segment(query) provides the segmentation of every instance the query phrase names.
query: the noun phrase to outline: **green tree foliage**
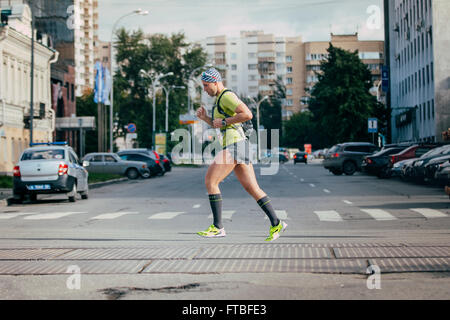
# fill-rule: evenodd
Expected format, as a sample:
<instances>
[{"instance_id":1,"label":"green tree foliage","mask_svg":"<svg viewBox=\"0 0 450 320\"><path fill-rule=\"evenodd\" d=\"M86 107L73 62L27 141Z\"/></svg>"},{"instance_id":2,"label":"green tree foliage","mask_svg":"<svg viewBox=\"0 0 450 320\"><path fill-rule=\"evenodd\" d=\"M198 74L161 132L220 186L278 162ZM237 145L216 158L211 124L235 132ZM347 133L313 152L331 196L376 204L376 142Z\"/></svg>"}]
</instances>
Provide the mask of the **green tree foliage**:
<instances>
[{"instance_id":1,"label":"green tree foliage","mask_svg":"<svg viewBox=\"0 0 450 320\"><path fill-rule=\"evenodd\" d=\"M76 99L77 116L81 117L84 116L97 117L97 105L94 101L94 92L92 89L90 92L80 97L77 97ZM95 130L85 131L85 154L98 151L98 142L97 125Z\"/></svg>"},{"instance_id":2,"label":"green tree foliage","mask_svg":"<svg viewBox=\"0 0 450 320\"><path fill-rule=\"evenodd\" d=\"M329 146L339 142L352 141L371 141L371 137L367 132L367 120L371 117L377 117L382 123L386 123L386 113L382 104L378 103L375 97L370 94L369 90L372 86L372 77L368 67L358 58L358 52L351 52L335 47L330 44L328 51L328 59L321 63L321 71L318 75L320 81L312 88L309 109L313 115L312 127L317 143L316 148Z\"/></svg>"},{"instance_id":3,"label":"green tree foliage","mask_svg":"<svg viewBox=\"0 0 450 320\"><path fill-rule=\"evenodd\" d=\"M307 110L306 112L300 112L295 114L285 123L284 128L284 132L282 142L282 146L290 148L296 148L303 149L304 144L311 144L315 145L318 143L314 129L313 114Z\"/></svg>"},{"instance_id":4,"label":"green tree foliage","mask_svg":"<svg viewBox=\"0 0 450 320\"><path fill-rule=\"evenodd\" d=\"M152 143L153 102L152 84L150 79L143 77L140 69L151 73L154 79L157 75L172 72L174 75L161 79L160 83L167 88L173 85L186 87L186 89L171 89L169 99L169 133L179 127L179 115L187 112L187 86L189 74L196 68L205 65L207 55L201 48L188 43L183 33L173 34L169 36L160 34L146 35L141 31L129 32L122 28L116 32L117 38L115 45L117 51L116 60L117 69L114 78L114 110L118 117L118 127L122 128L129 123L135 123L137 128L139 147L151 147ZM159 88L156 92L156 131L165 131L165 92Z\"/></svg>"}]
</instances>

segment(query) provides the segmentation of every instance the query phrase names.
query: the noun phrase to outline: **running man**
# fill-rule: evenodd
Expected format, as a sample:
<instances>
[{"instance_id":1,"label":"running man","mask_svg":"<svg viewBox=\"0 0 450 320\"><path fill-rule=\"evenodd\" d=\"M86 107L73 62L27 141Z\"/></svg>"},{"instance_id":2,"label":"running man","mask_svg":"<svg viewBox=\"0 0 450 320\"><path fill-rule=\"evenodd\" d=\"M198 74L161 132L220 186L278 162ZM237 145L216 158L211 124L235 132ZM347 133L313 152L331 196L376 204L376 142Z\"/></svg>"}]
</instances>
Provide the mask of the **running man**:
<instances>
[{"instance_id":1,"label":"running man","mask_svg":"<svg viewBox=\"0 0 450 320\"><path fill-rule=\"evenodd\" d=\"M213 67L202 73L203 90L211 97L216 97L212 118L208 116L204 107L200 107L196 112L197 117L204 121L212 127L220 130L223 136L222 149L215 157L213 162L208 169L205 179L206 188L209 195L210 204L213 215L213 223L207 230L196 233L204 237L224 237L226 233L222 223L222 197L218 184L233 171L244 188L257 202L269 219L271 224L270 233L265 241L272 241L277 239L287 226L285 222L278 219L271 204L271 200L258 185L252 164L250 160L250 145L240 124L253 118L249 108L235 94L224 87L220 73ZM222 110L222 114L218 108L218 102Z\"/></svg>"}]
</instances>

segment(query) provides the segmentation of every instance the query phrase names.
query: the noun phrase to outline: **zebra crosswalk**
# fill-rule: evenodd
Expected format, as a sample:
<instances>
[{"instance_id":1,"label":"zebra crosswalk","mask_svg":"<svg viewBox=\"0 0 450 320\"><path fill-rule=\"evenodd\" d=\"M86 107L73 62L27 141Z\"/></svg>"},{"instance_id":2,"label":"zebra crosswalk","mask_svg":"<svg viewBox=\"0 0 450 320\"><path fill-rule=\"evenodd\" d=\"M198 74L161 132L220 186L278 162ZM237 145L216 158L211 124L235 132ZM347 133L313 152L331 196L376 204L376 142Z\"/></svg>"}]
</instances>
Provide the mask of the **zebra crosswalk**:
<instances>
[{"instance_id":1,"label":"zebra crosswalk","mask_svg":"<svg viewBox=\"0 0 450 320\"><path fill-rule=\"evenodd\" d=\"M336 223L359 219L379 221L393 221L408 218L423 218L427 219L446 218L450 216L444 209L440 210L428 208L411 208L403 209L400 215L397 210L391 210L372 208L359 208L353 207L350 218L348 211L340 212L340 209L326 210L310 210L306 211L297 209L283 210L279 209L275 210L278 217L283 220L301 219L311 214L317 219L322 222L336 222ZM175 211L153 212L128 211L106 212L102 213L96 212L95 216L89 216L93 212L83 211L55 212L50 213L30 212L10 212L4 213L0 212L0 220L19 219L36 221L37 220L53 220L76 216L84 217L89 220L110 220L119 219L127 216L136 215L143 217L150 220L166 220L177 219L181 216L186 216L192 218L202 210L197 208L186 211ZM237 210L222 210L222 218L225 220L231 220L238 212L237 216L245 218L248 213ZM208 218L212 219L212 214L208 214ZM408 213L404 213L407 209Z\"/></svg>"}]
</instances>

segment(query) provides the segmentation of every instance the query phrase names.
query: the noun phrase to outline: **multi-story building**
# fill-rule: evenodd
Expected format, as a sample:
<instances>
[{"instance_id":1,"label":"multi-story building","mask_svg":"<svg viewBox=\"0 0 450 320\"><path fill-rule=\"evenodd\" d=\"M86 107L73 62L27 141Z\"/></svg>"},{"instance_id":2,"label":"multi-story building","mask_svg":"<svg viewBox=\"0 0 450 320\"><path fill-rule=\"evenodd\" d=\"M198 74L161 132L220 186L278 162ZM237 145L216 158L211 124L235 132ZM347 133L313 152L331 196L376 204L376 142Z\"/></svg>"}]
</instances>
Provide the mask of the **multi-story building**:
<instances>
[{"instance_id":1,"label":"multi-story building","mask_svg":"<svg viewBox=\"0 0 450 320\"><path fill-rule=\"evenodd\" d=\"M286 86L286 97L283 107L283 119L287 119L293 114L298 112L307 107L307 98L306 88L311 88L318 80L317 72L320 71L320 64L327 56L327 52L330 42L335 46L346 50L359 52L359 56L371 71L374 85L373 94L377 95L381 81L381 73L384 60L384 41L362 41L358 39L358 34L344 35L331 35L330 41L314 42L302 42L302 37L276 37L271 34L265 34L261 31L253 31L249 32L243 31L239 38L226 38L225 36L211 37L202 42L202 46L206 49L210 60L216 67L226 69L224 79L227 86L242 96L272 95L275 81L280 81Z\"/></svg>"},{"instance_id":2,"label":"multi-story building","mask_svg":"<svg viewBox=\"0 0 450 320\"><path fill-rule=\"evenodd\" d=\"M374 86L372 92L375 96L380 90L382 67L384 63L384 41L363 41L358 39L358 33L347 35L339 35L331 34L331 41L311 42L304 43L306 82L306 88L312 88L318 81L318 77L317 72L320 71L320 63L329 56L327 50L329 47L330 43L335 47L353 52L358 51L359 57L365 65L366 64L372 75L372 81ZM301 98L301 103L305 105L307 104L307 98Z\"/></svg>"},{"instance_id":3,"label":"multi-story building","mask_svg":"<svg viewBox=\"0 0 450 320\"><path fill-rule=\"evenodd\" d=\"M95 61L99 61L102 62L103 66L109 70L111 73L111 43L109 42L104 42L100 41L96 47L95 60Z\"/></svg>"},{"instance_id":4,"label":"multi-story building","mask_svg":"<svg viewBox=\"0 0 450 320\"><path fill-rule=\"evenodd\" d=\"M450 99L449 80L450 68L449 41L450 27L448 21L450 14L450 0L393 0L385 2L385 27L390 75L390 82L389 103L392 110L391 120L392 142L399 142L403 141L420 142L443 141L442 133L450 128Z\"/></svg>"},{"instance_id":5,"label":"multi-story building","mask_svg":"<svg viewBox=\"0 0 450 320\"><path fill-rule=\"evenodd\" d=\"M86 91L94 88L94 82L95 72L94 68L96 52L98 47L99 40L98 35L98 0L74 0L74 10L75 52L75 70L76 96L82 96Z\"/></svg>"},{"instance_id":6,"label":"multi-story building","mask_svg":"<svg viewBox=\"0 0 450 320\"><path fill-rule=\"evenodd\" d=\"M27 4L15 4L10 7L1 2L2 9L4 9L8 19L7 23L0 24L0 174L11 173L23 149L29 146L30 140L30 130L26 125L27 119L33 118L33 142L44 142L51 141L55 125L55 114L51 105L51 66L58 58L58 53L46 45L46 36L41 35L39 42L35 34L34 55L33 115L31 112L31 38L32 34L31 25L31 10Z\"/></svg>"},{"instance_id":7,"label":"multi-story building","mask_svg":"<svg viewBox=\"0 0 450 320\"><path fill-rule=\"evenodd\" d=\"M259 94L263 96L273 94L275 82L278 81L285 83L288 75L292 74L296 68L301 76L301 67L296 64L299 60L298 58L294 61L293 57L301 57L301 51L294 50L301 45L301 37L295 37L291 38L285 37L278 37L271 34L265 34L261 31L242 31L239 38L228 38L225 36L220 36L210 37L201 42L202 47L206 50L210 62L221 70L225 85L242 97L249 96L255 98ZM296 90L300 91L300 86L296 86ZM285 113L284 106L283 107L283 113Z\"/></svg>"}]
</instances>

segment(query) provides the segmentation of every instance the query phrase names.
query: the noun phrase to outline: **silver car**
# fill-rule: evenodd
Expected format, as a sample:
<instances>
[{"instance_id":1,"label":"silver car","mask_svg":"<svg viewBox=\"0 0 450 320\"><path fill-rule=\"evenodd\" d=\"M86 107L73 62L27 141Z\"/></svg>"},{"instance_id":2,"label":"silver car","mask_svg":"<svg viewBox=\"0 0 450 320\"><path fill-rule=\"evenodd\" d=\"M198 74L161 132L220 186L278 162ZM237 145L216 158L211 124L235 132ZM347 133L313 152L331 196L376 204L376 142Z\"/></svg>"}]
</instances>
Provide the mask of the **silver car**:
<instances>
[{"instance_id":1,"label":"silver car","mask_svg":"<svg viewBox=\"0 0 450 320\"><path fill-rule=\"evenodd\" d=\"M84 156L83 160L89 162L87 169L90 173L103 173L123 175L131 179L137 179L140 175L144 178L150 178L150 170L145 162L137 161L132 161L122 160L117 154L113 153L90 153Z\"/></svg>"},{"instance_id":2,"label":"silver car","mask_svg":"<svg viewBox=\"0 0 450 320\"><path fill-rule=\"evenodd\" d=\"M63 143L41 143L25 150L22 154L18 163L14 168L13 187L13 191L14 199L19 202L23 201L25 196L29 196L32 201L36 200L38 194L66 193L70 202L75 202L77 193L81 194L82 199L87 199L89 190L88 185L88 172L81 164L76 154L71 147Z\"/></svg>"}]
</instances>

